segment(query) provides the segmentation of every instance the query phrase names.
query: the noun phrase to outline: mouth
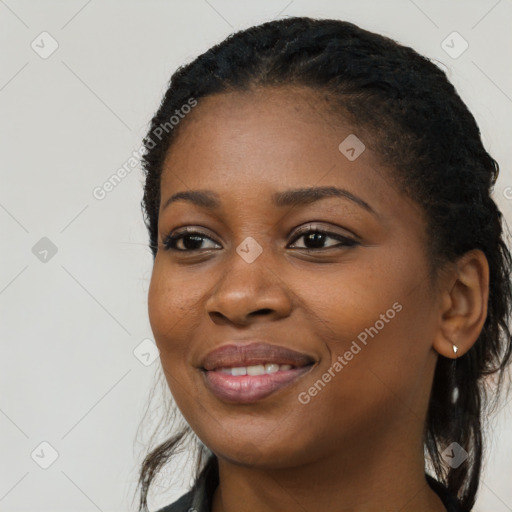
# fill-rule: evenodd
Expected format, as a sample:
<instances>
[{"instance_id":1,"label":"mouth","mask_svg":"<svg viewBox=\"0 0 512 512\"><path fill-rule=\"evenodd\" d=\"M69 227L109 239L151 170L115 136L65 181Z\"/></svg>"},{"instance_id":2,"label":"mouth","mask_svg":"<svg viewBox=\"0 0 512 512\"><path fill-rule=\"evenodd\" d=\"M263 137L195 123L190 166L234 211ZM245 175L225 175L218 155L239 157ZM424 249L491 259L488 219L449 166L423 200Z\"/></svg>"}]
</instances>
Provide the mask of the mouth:
<instances>
[{"instance_id":1,"label":"mouth","mask_svg":"<svg viewBox=\"0 0 512 512\"><path fill-rule=\"evenodd\" d=\"M203 373L205 385L215 396L223 401L233 403L250 403L261 400L289 385L310 371L316 362L313 357L281 346L264 343L252 343L247 345L233 344L223 346L208 353L201 363L200 369Z\"/></svg>"}]
</instances>

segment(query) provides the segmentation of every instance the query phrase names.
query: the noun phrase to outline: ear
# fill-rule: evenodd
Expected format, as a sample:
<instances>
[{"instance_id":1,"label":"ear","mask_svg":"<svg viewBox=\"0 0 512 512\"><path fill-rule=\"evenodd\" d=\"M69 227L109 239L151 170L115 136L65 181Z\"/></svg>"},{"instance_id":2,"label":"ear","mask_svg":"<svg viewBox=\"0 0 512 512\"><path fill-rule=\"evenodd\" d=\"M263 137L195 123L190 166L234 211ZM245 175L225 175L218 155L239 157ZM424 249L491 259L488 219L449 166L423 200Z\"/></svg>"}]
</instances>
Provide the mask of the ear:
<instances>
[{"instance_id":1,"label":"ear","mask_svg":"<svg viewBox=\"0 0 512 512\"><path fill-rule=\"evenodd\" d=\"M480 249L474 249L464 254L444 276L438 288L441 294L439 316L439 325L434 338L433 347L439 354L449 358L456 358L466 353L473 346L481 332L487 316L487 305L489 293L489 266L485 254ZM452 350L455 345L458 351Z\"/></svg>"}]
</instances>

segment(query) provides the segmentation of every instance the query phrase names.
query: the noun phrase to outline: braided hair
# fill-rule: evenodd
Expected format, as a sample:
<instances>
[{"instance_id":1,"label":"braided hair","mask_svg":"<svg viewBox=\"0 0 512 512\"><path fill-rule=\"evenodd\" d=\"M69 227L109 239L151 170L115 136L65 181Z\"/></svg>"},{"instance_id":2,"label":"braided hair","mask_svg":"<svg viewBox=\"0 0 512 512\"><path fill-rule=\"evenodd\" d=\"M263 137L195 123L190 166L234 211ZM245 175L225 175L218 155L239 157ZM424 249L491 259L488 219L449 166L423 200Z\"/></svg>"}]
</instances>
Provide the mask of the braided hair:
<instances>
[{"instance_id":1,"label":"braided hair","mask_svg":"<svg viewBox=\"0 0 512 512\"><path fill-rule=\"evenodd\" d=\"M431 276L435 277L444 262L450 262L472 249L482 249L489 263L489 283L488 314L478 340L468 352L454 360L438 355L424 432L425 455L437 477L460 502L462 510L469 511L474 505L482 468L483 444L483 420L496 402L512 352L512 340L507 324L511 309L511 256L503 239L502 216L491 196L499 171L498 164L484 149L476 121L442 70L430 60L389 38L362 29L351 23L338 20L292 17L258 25L233 34L175 72L144 140L145 152L142 158L145 180L142 208L152 254L156 257L161 174L165 155L186 119L172 129L161 129L182 106L215 93L292 85L307 87L331 99L330 108L358 128L387 169L396 186L422 207L428 224L428 252ZM144 459L140 473L140 511L147 510L147 493L152 481L162 467L178 452L191 431L187 424L178 433L155 448ZM457 468L449 467L440 454L453 440L468 452L468 458ZM495 395L489 394L483 379L497 374ZM204 451L199 451L196 476L204 460ZM214 455L202 470L210 470L216 462ZM456 387L459 395L455 407L451 396Z\"/></svg>"}]
</instances>

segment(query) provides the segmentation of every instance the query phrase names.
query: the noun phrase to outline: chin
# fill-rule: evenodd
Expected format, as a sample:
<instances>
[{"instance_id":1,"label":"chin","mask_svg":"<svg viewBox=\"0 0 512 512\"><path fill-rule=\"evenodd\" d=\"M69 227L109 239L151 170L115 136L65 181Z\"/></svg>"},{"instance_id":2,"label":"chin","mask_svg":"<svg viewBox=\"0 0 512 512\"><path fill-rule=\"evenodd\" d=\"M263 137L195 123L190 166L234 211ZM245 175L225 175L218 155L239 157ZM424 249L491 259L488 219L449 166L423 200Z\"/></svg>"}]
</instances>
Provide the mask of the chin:
<instances>
[{"instance_id":1,"label":"chin","mask_svg":"<svg viewBox=\"0 0 512 512\"><path fill-rule=\"evenodd\" d=\"M307 452L304 448L304 446L293 443L291 439L287 442L280 436L271 434L269 441L265 444L257 444L248 439L246 440L239 440L235 444L232 437L230 443L209 447L212 452L220 459L226 460L231 464L247 467L265 470L273 470L289 468L299 465L307 463Z\"/></svg>"}]
</instances>

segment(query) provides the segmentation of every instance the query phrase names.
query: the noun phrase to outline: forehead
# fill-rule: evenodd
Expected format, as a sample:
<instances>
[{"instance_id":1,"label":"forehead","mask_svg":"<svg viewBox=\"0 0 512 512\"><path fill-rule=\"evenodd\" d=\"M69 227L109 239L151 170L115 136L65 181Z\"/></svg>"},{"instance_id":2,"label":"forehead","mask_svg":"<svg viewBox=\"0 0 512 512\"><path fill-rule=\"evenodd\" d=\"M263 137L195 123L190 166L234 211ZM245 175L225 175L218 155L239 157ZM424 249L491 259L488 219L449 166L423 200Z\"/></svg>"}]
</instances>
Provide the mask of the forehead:
<instances>
[{"instance_id":1,"label":"forehead","mask_svg":"<svg viewBox=\"0 0 512 512\"><path fill-rule=\"evenodd\" d=\"M321 143L327 131L334 131L333 135L338 138L340 130L339 122L333 115L328 115L325 106L326 101L307 88L287 87L277 87L246 91L238 91L213 95L200 99L197 106L182 122L178 135L167 153L166 165L171 159L174 165L181 163L192 164L200 159L209 161L217 167L262 162L269 166L282 168L284 160L310 158L318 160L318 151L325 151L329 142ZM193 145L196 151L189 151Z\"/></svg>"},{"instance_id":2,"label":"forehead","mask_svg":"<svg viewBox=\"0 0 512 512\"><path fill-rule=\"evenodd\" d=\"M388 172L380 166L377 155L372 149L372 141L366 139L340 115L333 115L330 97L307 88L293 87L277 87L212 95L200 99L197 106L183 120L176 137L166 156L161 179L161 203L172 194L189 189L209 189L217 191L224 202L237 201L241 204L254 200L261 204L264 196L270 205L272 192L301 187L326 186L342 187L352 191L378 210L395 210L395 214L403 215L406 204L400 205L399 200L407 201L391 183ZM364 149L355 160L349 160L339 147L347 139L351 141L360 140Z\"/></svg>"}]
</instances>

